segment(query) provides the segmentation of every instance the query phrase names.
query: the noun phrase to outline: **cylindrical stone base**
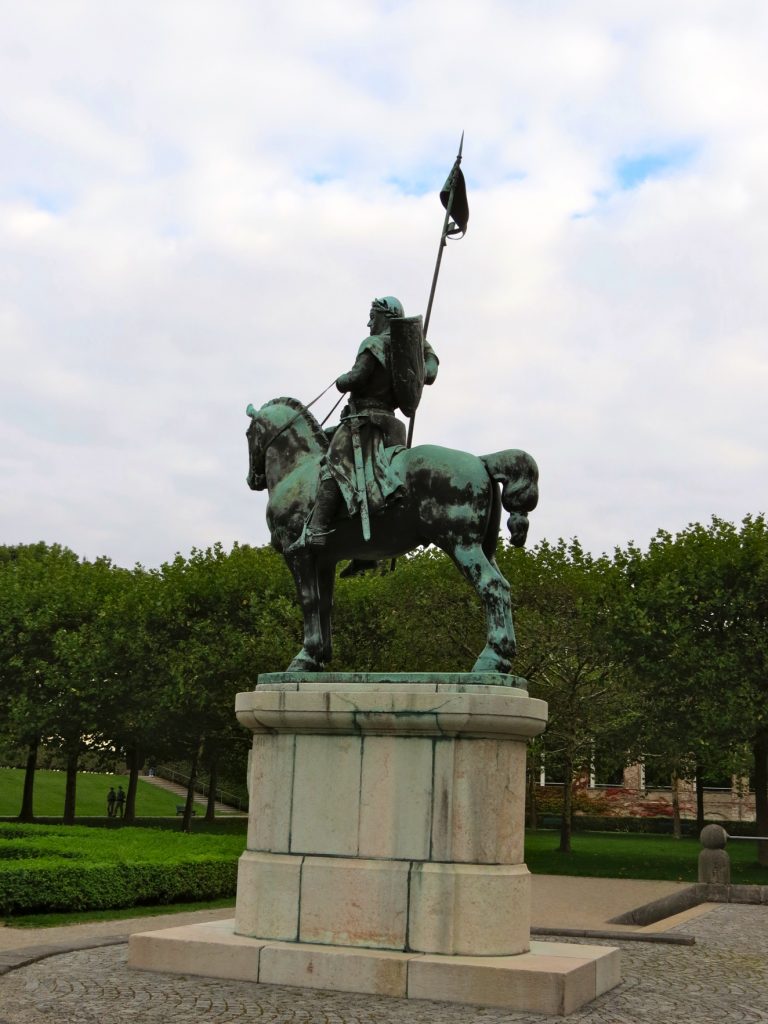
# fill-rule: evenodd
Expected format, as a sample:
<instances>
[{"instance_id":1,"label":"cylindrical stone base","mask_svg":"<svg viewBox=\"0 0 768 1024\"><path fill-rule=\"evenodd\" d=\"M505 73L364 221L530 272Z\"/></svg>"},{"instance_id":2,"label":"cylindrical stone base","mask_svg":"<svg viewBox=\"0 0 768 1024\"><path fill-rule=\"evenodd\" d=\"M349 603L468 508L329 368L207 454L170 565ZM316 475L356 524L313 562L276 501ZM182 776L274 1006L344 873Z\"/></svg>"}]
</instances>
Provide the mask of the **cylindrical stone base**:
<instances>
[{"instance_id":1,"label":"cylindrical stone base","mask_svg":"<svg viewBox=\"0 0 768 1024\"><path fill-rule=\"evenodd\" d=\"M509 687L446 682L441 676L375 686L356 675L350 683L343 675L268 683L238 697L238 718L254 732L250 777L251 804L247 850L240 861L235 932L270 940L472 956L497 956L523 953L528 949L530 928L529 877L523 858L526 741L544 729L547 705Z\"/></svg>"},{"instance_id":2,"label":"cylindrical stone base","mask_svg":"<svg viewBox=\"0 0 768 1024\"><path fill-rule=\"evenodd\" d=\"M487 865L266 854L245 851L239 863L235 933L265 939L458 955L490 956L519 954L529 948L530 912L529 874L525 865Z\"/></svg>"}]
</instances>

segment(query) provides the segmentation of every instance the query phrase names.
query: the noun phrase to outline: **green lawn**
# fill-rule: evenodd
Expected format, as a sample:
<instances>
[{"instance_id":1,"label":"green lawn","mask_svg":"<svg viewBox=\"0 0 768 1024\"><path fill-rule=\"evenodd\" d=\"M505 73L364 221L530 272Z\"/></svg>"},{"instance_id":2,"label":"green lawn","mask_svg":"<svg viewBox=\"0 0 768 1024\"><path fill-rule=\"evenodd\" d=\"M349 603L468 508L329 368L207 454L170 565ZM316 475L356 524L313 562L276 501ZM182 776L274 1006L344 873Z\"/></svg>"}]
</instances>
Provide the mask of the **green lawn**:
<instances>
[{"instance_id":1,"label":"green lawn","mask_svg":"<svg viewBox=\"0 0 768 1024\"><path fill-rule=\"evenodd\" d=\"M235 908L234 897L207 901L156 905L152 906L135 906L107 910L64 913L47 913L31 914L5 918L6 927L27 928L40 928L64 926L81 923L120 920L213 909Z\"/></svg>"},{"instance_id":2,"label":"green lawn","mask_svg":"<svg viewBox=\"0 0 768 1024\"><path fill-rule=\"evenodd\" d=\"M559 832L543 830L526 834L526 862L532 873L599 877L653 879L696 882L698 877L698 857L701 847L698 839L688 838L677 840L670 836L611 833L576 833L572 839L572 854L558 853ZM768 868L757 865L756 841L730 841L726 847L731 859L732 882L739 884L768 884Z\"/></svg>"},{"instance_id":3,"label":"green lawn","mask_svg":"<svg viewBox=\"0 0 768 1024\"><path fill-rule=\"evenodd\" d=\"M127 788L128 776L78 772L77 783L76 816L106 816L106 797L110 786ZM41 817L63 815L65 776L64 771L38 770L35 775L34 814ZM142 778L137 792L136 809L137 816L174 816L177 805L183 802L183 798L158 788ZM21 804L24 774L22 769L0 768L0 817L16 816ZM204 805L196 804L197 815L204 813Z\"/></svg>"}]
</instances>

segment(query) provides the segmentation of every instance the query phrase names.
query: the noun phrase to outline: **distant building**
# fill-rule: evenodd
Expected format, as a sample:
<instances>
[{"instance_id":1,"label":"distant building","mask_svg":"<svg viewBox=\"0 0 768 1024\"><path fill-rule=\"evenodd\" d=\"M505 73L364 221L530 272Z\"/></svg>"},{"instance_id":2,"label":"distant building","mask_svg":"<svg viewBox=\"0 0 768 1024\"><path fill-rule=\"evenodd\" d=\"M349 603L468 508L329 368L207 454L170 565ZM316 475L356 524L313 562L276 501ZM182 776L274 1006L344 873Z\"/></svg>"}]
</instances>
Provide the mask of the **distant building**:
<instances>
[{"instance_id":1,"label":"distant building","mask_svg":"<svg viewBox=\"0 0 768 1024\"><path fill-rule=\"evenodd\" d=\"M672 817L673 796L671 784L659 785L660 779L646 778L645 765L633 764L614 772L601 773L595 770L578 781L577 786L584 800L595 802L595 814L641 817ZM721 785L705 785L704 790L704 817L711 821L755 821L755 795L748 778L735 776L721 780ZM681 819L696 819L696 790L694 781L681 779L677 785ZM539 782L541 787L554 791L563 784L556 771L549 772L542 766ZM581 813L590 813L584 810L582 802Z\"/></svg>"}]
</instances>

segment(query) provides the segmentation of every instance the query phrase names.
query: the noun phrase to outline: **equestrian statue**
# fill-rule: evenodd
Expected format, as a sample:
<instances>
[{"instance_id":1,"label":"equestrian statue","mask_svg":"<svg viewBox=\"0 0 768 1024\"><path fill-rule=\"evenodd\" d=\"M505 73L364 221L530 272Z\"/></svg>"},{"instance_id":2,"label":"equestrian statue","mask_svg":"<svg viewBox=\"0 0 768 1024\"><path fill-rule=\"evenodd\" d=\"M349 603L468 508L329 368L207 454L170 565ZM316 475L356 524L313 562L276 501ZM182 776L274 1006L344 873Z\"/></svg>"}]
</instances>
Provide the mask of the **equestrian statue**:
<instances>
[{"instance_id":1,"label":"equestrian statue","mask_svg":"<svg viewBox=\"0 0 768 1024\"><path fill-rule=\"evenodd\" d=\"M465 232L468 215L460 152L440 197L446 212L426 316L406 317L401 302L391 295L371 301L368 336L361 343L353 366L330 384L348 397L337 426L324 431L308 407L293 398L276 398L257 409L248 404L249 487L268 491L267 519L273 547L283 554L295 580L304 620L304 645L288 667L291 672L320 672L332 657L331 614L337 562L351 559L346 576L431 543L445 551L482 600L487 624L487 643L471 670L476 673L510 673L515 644L509 585L494 561L502 507L507 511L511 544L523 547L528 529L528 514L538 502L538 468L530 455L516 448L481 456L435 445L411 446L413 423L424 385L431 385L437 377L439 361L426 336L440 262L447 238ZM398 409L411 419L409 434L396 414Z\"/></svg>"},{"instance_id":2,"label":"equestrian statue","mask_svg":"<svg viewBox=\"0 0 768 1024\"><path fill-rule=\"evenodd\" d=\"M421 317L405 318L400 301L390 296L372 301L369 323L371 335L361 343L354 366L335 381L337 389L349 396L338 427L325 432L308 408L294 398L276 398L257 409L248 405L249 487L268 490L267 520L273 546L283 554L295 580L304 618L304 644L287 671L321 671L331 657L331 611L337 562L351 558L358 565L400 556L421 545L434 544L446 552L480 596L487 618L487 643L471 671L509 673L515 648L509 586L494 560L502 507L510 514L507 521L512 545L523 546L528 528L528 514L538 503L538 466L527 452L511 449L481 456L430 444L407 448L405 425L394 413L399 408L412 415L423 385L435 381L439 360L421 332Z\"/></svg>"}]
</instances>

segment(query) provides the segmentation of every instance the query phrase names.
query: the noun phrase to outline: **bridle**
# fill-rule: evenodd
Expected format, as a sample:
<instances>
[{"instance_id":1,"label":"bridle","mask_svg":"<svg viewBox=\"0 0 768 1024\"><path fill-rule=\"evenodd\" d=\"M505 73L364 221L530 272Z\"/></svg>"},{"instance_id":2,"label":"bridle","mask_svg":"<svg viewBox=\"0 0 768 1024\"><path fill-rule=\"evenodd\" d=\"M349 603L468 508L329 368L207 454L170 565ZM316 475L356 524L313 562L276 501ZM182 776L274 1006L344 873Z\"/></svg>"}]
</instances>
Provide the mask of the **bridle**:
<instances>
[{"instance_id":1,"label":"bridle","mask_svg":"<svg viewBox=\"0 0 768 1024\"><path fill-rule=\"evenodd\" d=\"M335 377L326 388L319 394L307 405L302 408L270 437L268 441L261 443L262 452L265 458L269 448L278 438L282 434L287 430L333 387L336 382ZM320 424L321 429L344 398L344 394L342 394L333 406ZM256 411L251 403L249 404L245 412L252 418L252 426L255 421Z\"/></svg>"}]
</instances>

